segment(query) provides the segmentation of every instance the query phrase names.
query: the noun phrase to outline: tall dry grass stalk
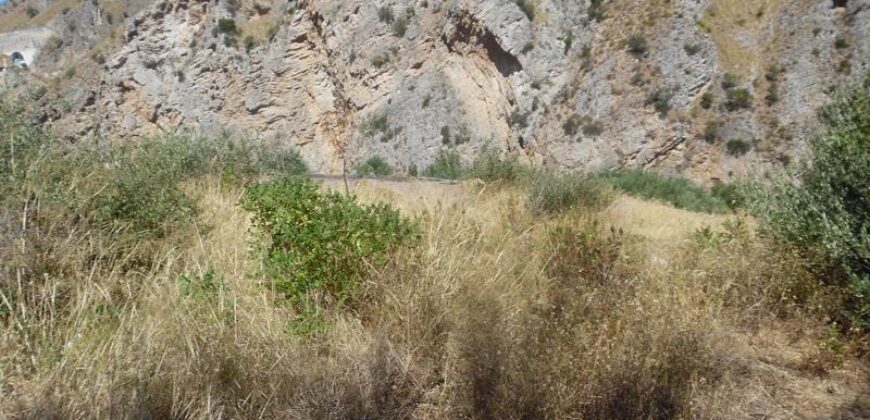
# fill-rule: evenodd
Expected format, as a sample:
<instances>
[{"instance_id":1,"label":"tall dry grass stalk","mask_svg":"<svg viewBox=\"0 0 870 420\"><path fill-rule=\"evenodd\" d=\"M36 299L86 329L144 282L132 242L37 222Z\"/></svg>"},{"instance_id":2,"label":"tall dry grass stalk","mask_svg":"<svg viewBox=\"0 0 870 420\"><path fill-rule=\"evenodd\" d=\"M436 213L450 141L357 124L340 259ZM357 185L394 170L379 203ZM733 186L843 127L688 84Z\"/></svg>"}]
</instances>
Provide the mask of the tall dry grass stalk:
<instances>
[{"instance_id":1,"label":"tall dry grass stalk","mask_svg":"<svg viewBox=\"0 0 870 420\"><path fill-rule=\"evenodd\" d=\"M91 236L90 232L70 232L67 240L52 244L51 254L69 266L65 277L4 291L5 322L0 346L2 413L8 417L109 418L663 418L703 416L725 395L716 388L729 374L728 328L745 308L764 303L761 297L733 301L733 291L753 286L726 280L761 268L728 262L729 271L714 257L680 246L667 265L658 263L647 252L645 237L611 228L609 211L542 218L530 215L517 191L421 185L384 188L370 183L355 187L361 200L386 200L421 218L424 234L420 247L398 254L385 269L371 272L357 301L348 309L326 312L327 331L312 337L294 336L288 327L295 314L270 289L253 256L249 217L238 209L240 191L206 178L186 187L199 196L203 221L147 247L157 262L144 271L118 269L136 246L106 259L84 259L80 250L112 246L111 238ZM181 278L200 289L181 288ZM749 256L734 253L735 261Z\"/></svg>"}]
</instances>

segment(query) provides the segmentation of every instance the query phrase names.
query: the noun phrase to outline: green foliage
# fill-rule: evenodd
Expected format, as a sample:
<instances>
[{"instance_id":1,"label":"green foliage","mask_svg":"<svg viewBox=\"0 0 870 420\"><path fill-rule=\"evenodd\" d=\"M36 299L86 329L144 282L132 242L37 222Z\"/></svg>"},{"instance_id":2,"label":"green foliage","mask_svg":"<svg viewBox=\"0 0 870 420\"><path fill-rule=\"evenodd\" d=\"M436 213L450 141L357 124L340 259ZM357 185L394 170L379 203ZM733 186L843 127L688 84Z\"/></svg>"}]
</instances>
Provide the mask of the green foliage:
<instances>
[{"instance_id":1,"label":"green foliage","mask_svg":"<svg viewBox=\"0 0 870 420\"><path fill-rule=\"evenodd\" d=\"M713 143L719 136L719 124L715 121L709 121L706 125L703 133L703 137L705 141L709 143Z\"/></svg>"},{"instance_id":2,"label":"green foliage","mask_svg":"<svg viewBox=\"0 0 870 420\"><path fill-rule=\"evenodd\" d=\"M843 308L829 308L834 312L840 311L843 317L864 328L870 327L870 175L870 77L869 73L862 84L837 93L833 102L819 113L827 128L825 135L811 142L812 159L801 166L793 179L779 178L769 187L754 185L751 204L763 232L787 248L796 250L803 255L822 280L848 291L850 297L843 302Z\"/></svg>"},{"instance_id":3,"label":"green foliage","mask_svg":"<svg viewBox=\"0 0 870 420\"><path fill-rule=\"evenodd\" d=\"M256 173L262 175L282 177L298 177L306 175L309 171L308 167L299 153L294 149L283 148L277 145L273 145L263 144L253 149L253 163L256 167ZM245 148L235 143L230 143L236 147ZM232 166L245 166L239 163ZM235 156L243 155L240 153Z\"/></svg>"},{"instance_id":4,"label":"green foliage","mask_svg":"<svg viewBox=\"0 0 870 420\"><path fill-rule=\"evenodd\" d=\"M581 124L581 119L579 115L573 114L563 123L562 127L565 134L569 136L574 136L577 134Z\"/></svg>"},{"instance_id":5,"label":"green foliage","mask_svg":"<svg viewBox=\"0 0 870 420\"><path fill-rule=\"evenodd\" d=\"M589 8L587 10L587 15L590 20L596 21L600 21L604 19L604 0L591 0Z\"/></svg>"},{"instance_id":6,"label":"green foliage","mask_svg":"<svg viewBox=\"0 0 870 420\"><path fill-rule=\"evenodd\" d=\"M751 144L741 139L731 139L726 144L726 149L729 155L737 157L742 156L749 152L752 148Z\"/></svg>"},{"instance_id":7,"label":"green foliage","mask_svg":"<svg viewBox=\"0 0 870 420\"><path fill-rule=\"evenodd\" d=\"M835 48L840 49L845 49L849 47L850 45L849 40L844 37L840 36L842 37L837 37L834 44Z\"/></svg>"},{"instance_id":8,"label":"green foliage","mask_svg":"<svg viewBox=\"0 0 870 420\"><path fill-rule=\"evenodd\" d=\"M714 97L712 93L708 92L706 92L701 96L700 105L703 109L710 109L712 106L714 102Z\"/></svg>"},{"instance_id":9,"label":"green foliage","mask_svg":"<svg viewBox=\"0 0 870 420\"><path fill-rule=\"evenodd\" d=\"M390 129L388 118L386 114L381 114L377 115L373 115L363 122L360 127L361 132L364 136L373 137L379 134L388 132Z\"/></svg>"},{"instance_id":10,"label":"green foliage","mask_svg":"<svg viewBox=\"0 0 870 420\"><path fill-rule=\"evenodd\" d=\"M389 55L385 51L384 53L374 56L371 60L372 65L376 67L376 68L380 68L384 66L390 62L391 60Z\"/></svg>"},{"instance_id":11,"label":"green foliage","mask_svg":"<svg viewBox=\"0 0 870 420\"><path fill-rule=\"evenodd\" d=\"M243 42L246 52L250 52L256 45L257 43L254 37L250 35L249 35L244 38Z\"/></svg>"},{"instance_id":12,"label":"green foliage","mask_svg":"<svg viewBox=\"0 0 870 420\"><path fill-rule=\"evenodd\" d=\"M237 26L235 20L228 18L222 18L218 20L218 26L217 26L219 33L232 36L236 35L238 32Z\"/></svg>"},{"instance_id":13,"label":"green foliage","mask_svg":"<svg viewBox=\"0 0 870 420\"><path fill-rule=\"evenodd\" d=\"M357 175L361 177L376 176L387 176L392 175L394 171L393 167L386 162L381 156L373 156L356 167L355 171Z\"/></svg>"},{"instance_id":14,"label":"green foliage","mask_svg":"<svg viewBox=\"0 0 870 420\"><path fill-rule=\"evenodd\" d=\"M727 92L725 106L729 111L733 111L750 108L752 105L753 98L751 93L748 89L742 88L735 89L732 89Z\"/></svg>"},{"instance_id":15,"label":"green foliage","mask_svg":"<svg viewBox=\"0 0 870 420\"><path fill-rule=\"evenodd\" d=\"M28 6L26 10L26 13L29 18L32 18L39 14L39 10L32 6Z\"/></svg>"},{"instance_id":16,"label":"green foliage","mask_svg":"<svg viewBox=\"0 0 870 420\"><path fill-rule=\"evenodd\" d=\"M735 75L731 73L725 73L722 80L721 85L723 89L728 90L735 88L739 85L739 78Z\"/></svg>"},{"instance_id":17,"label":"green foliage","mask_svg":"<svg viewBox=\"0 0 870 420\"><path fill-rule=\"evenodd\" d=\"M530 21L534 21L536 13L536 8L534 3L530 0L514 0L515 4L520 8Z\"/></svg>"},{"instance_id":18,"label":"green foliage","mask_svg":"<svg viewBox=\"0 0 870 420\"><path fill-rule=\"evenodd\" d=\"M180 275L178 279L179 289L182 295L196 299L212 299L218 296L226 287L222 279L216 275L212 268L208 268L205 273L201 274L195 273L188 273Z\"/></svg>"},{"instance_id":19,"label":"green foliage","mask_svg":"<svg viewBox=\"0 0 870 420\"><path fill-rule=\"evenodd\" d=\"M392 29L395 35L399 37L403 37L407 31L408 23L408 18L404 16L400 16L393 22Z\"/></svg>"},{"instance_id":20,"label":"green foliage","mask_svg":"<svg viewBox=\"0 0 870 420\"><path fill-rule=\"evenodd\" d=\"M528 187L528 196L526 204L528 209L535 214L553 214L570 209L599 209L610 203L612 199L611 190L593 177L580 174L567 174L561 175L550 172L538 172L531 177Z\"/></svg>"},{"instance_id":21,"label":"green foliage","mask_svg":"<svg viewBox=\"0 0 870 420\"><path fill-rule=\"evenodd\" d=\"M745 188L743 184L731 182L732 183L716 182L711 190L712 195L720 200L732 209L742 208L746 206L746 199Z\"/></svg>"},{"instance_id":22,"label":"green foliage","mask_svg":"<svg viewBox=\"0 0 870 420\"><path fill-rule=\"evenodd\" d=\"M676 89L669 87L661 87L650 93L650 94L647 98L647 105L652 104L657 112L662 118L666 117L671 108L671 101L676 93Z\"/></svg>"},{"instance_id":23,"label":"green foliage","mask_svg":"<svg viewBox=\"0 0 870 420\"><path fill-rule=\"evenodd\" d=\"M631 195L648 199L657 199L671 204L678 208L707 213L720 213L727 210L727 204L707 190L693 183L687 179L679 177L669 177L653 172L637 170L623 170L599 174L596 178Z\"/></svg>"},{"instance_id":24,"label":"green foliage","mask_svg":"<svg viewBox=\"0 0 870 420\"><path fill-rule=\"evenodd\" d=\"M131 227L134 231L150 232L157 236L161 236L169 230L168 224L184 222L191 219L196 213L195 202L180 189L179 184L188 174L199 171L194 167L203 163L194 161L198 157L192 143L156 140L142 144L139 148L121 152L114 160L123 169L114 173L103 190L95 199L95 217L97 221L109 224L118 223Z\"/></svg>"},{"instance_id":25,"label":"green foliage","mask_svg":"<svg viewBox=\"0 0 870 420\"><path fill-rule=\"evenodd\" d=\"M380 22L390 24L395 21L395 16L393 11L391 7L386 5L378 8L378 17Z\"/></svg>"},{"instance_id":26,"label":"green foliage","mask_svg":"<svg viewBox=\"0 0 870 420\"><path fill-rule=\"evenodd\" d=\"M460 156L455 150L447 149L442 149L439 153L434 162L424 170L424 176L436 178L455 180L461 178L465 175L467 170L462 164Z\"/></svg>"},{"instance_id":27,"label":"green foliage","mask_svg":"<svg viewBox=\"0 0 870 420\"><path fill-rule=\"evenodd\" d=\"M687 54L691 56L695 55L696 54L701 51L702 47L700 44L696 43L685 43L684 45L684 49Z\"/></svg>"},{"instance_id":28,"label":"green foliage","mask_svg":"<svg viewBox=\"0 0 870 420\"><path fill-rule=\"evenodd\" d=\"M527 176L531 173L531 169L520 163L514 155L504 157L494 150L486 148L481 152L473 163L467 175L471 178L476 178L488 182L502 181L513 182L517 181Z\"/></svg>"},{"instance_id":29,"label":"green foliage","mask_svg":"<svg viewBox=\"0 0 870 420\"><path fill-rule=\"evenodd\" d=\"M293 302L305 301L308 293L315 290L340 302L353 297L368 267L382 267L392 252L403 246L414 244L419 236L417 225L401 216L398 211L386 205L361 205L353 198L333 192L321 192L318 186L310 181L285 179L257 185L248 188L242 200L242 207L253 213L253 224L269 239L263 254L266 273L273 279L276 289Z\"/></svg>"},{"instance_id":30,"label":"green foliage","mask_svg":"<svg viewBox=\"0 0 870 420\"><path fill-rule=\"evenodd\" d=\"M174 136L117 144L100 144L81 142L72 147L56 140L36 122L36 117L19 107L2 106L0 110L0 128L5 134L0 141L0 205L19 205L35 199L47 213L50 207L58 219L71 218L67 224L71 229L74 223L87 223L114 232L120 228L143 237L160 237L181 225L187 224L197 213L195 201L182 190L179 184L186 179L207 174L220 175L223 180L241 182L262 174L277 175L299 175L308 171L298 154L293 151L285 151L233 141L225 138L209 139Z\"/></svg>"},{"instance_id":31,"label":"green foliage","mask_svg":"<svg viewBox=\"0 0 870 420\"><path fill-rule=\"evenodd\" d=\"M646 39L643 35L639 34L634 34L629 37L626 42L626 45L629 52L638 58L643 57L646 55L649 49L648 43Z\"/></svg>"}]
</instances>

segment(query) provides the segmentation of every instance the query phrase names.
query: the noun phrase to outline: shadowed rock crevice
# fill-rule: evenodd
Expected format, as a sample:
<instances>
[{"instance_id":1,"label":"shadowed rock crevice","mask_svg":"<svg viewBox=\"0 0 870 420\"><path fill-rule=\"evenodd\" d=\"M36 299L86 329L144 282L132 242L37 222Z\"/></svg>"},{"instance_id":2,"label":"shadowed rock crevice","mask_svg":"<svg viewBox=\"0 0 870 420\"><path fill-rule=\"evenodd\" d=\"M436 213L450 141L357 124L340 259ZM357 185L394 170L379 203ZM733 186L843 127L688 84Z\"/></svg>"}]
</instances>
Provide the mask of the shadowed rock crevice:
<instances>
[{"instance_id":1,"label":"shadowed rock crevice","mask_svg":"<svg viewBox=\"0 0 870 420\"><path fill-rule=\"evenodd\" d=\"M481 47L486 54L488 60L492 62L502 76L508 77L524 69L521 64L514 55L504 49L495 35L466 10L462 10L452 16L455 28L452 32L448 31L442 38L449 51L462 53L470 47Z\"/></svg>"}]
</instances>

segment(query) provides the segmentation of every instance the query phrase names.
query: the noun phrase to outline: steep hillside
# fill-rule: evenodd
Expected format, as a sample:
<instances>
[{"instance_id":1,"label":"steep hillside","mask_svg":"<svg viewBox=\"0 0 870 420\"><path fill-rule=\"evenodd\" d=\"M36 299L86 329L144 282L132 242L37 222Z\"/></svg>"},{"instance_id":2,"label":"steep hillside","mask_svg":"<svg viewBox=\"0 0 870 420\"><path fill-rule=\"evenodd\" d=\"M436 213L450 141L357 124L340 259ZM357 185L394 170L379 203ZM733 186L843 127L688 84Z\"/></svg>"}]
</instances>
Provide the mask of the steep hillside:
<instances>
[{"instance_id":1,"label":"steep hillside","mask_svg":"<svg viewBox=\"0 0 870 420\"><path fill-rule=\"evenodd\" d=\"M726 179L751 167L780 165L801 156L802 144L814 133L816 108L827 100L829 86L865 73L870 52L870 2L864 1L630 0L550 0L350 1L153 0L146 10L128 19L117 49L106 48L105 63L61 94L70 104L53 112L59 129L72 137L95 135L114 137L142 136L162 132L191 131L212 134L227 132L282 142L299 150L315 170L331 172L378 154L400 169L428 165L443 148L456 148L467 160L487 146L561 169L598 170L619 167L655 167L685 173L700 180ZM71 63L67 51L82 57L84 49L59 48L43 56L53 63ZM75 11L108 10L108 2L83 2ZM88 36L106 39L108 32L93 29Z\"/></svg>"}]
</instances>

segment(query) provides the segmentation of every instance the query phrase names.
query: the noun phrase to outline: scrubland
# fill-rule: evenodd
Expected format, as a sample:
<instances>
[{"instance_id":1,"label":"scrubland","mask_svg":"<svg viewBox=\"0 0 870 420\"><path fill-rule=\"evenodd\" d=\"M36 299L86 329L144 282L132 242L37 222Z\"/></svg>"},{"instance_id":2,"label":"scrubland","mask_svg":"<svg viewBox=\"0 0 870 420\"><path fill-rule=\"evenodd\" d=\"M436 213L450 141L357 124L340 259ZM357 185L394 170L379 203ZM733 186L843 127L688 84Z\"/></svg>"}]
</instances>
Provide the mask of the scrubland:
<instances>
[{"instance_id":1,"label":"scrubland","mask_svg":"<svg viewBox=\"0 0 870 420\"><path fill-rule=\"evenodd\" d=\"M775 233L763 205L731 210L701 188L679 195L637 174L614 176L561 175L532 170L488 154L479 159L462 182L354 180L346 192L344 183L306 181L304 164L295 153L223 139L164 138L129 144L68 145L27 123L22 112L4 113L0 226L0 329L0 413L9 418L858 418L870 411L866 334L860 296L861 254L850 255L842 269Z\"/></svg>"}]
</instances>

